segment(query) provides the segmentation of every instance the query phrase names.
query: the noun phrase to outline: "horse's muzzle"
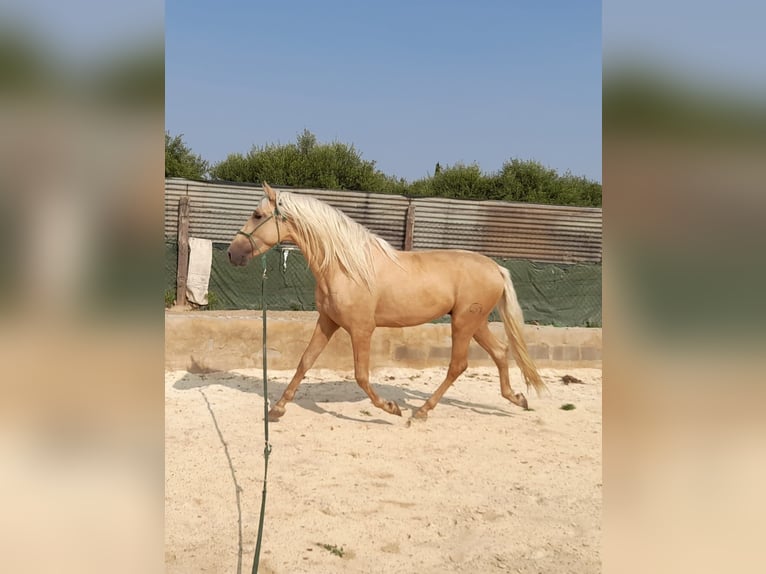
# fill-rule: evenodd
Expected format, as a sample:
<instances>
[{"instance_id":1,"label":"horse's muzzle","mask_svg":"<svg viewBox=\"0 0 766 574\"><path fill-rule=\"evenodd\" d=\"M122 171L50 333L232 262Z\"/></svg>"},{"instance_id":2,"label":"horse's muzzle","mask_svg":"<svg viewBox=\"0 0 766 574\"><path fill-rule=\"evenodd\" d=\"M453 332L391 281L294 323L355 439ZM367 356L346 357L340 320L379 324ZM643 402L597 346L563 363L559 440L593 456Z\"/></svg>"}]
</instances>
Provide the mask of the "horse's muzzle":
<instances>
[{"instance_id":1,"label":"horse's muzzle","mask_svg":"<svg viewBox=\"0 0 766 574\"><path fill-rule=\"evenodd\" d=\"M232 253L231 247L227 251L228 258L231 264L237 266L243 266L247 264L248 259L247 254L237 253Z\"/></svg>"}]
</instances>

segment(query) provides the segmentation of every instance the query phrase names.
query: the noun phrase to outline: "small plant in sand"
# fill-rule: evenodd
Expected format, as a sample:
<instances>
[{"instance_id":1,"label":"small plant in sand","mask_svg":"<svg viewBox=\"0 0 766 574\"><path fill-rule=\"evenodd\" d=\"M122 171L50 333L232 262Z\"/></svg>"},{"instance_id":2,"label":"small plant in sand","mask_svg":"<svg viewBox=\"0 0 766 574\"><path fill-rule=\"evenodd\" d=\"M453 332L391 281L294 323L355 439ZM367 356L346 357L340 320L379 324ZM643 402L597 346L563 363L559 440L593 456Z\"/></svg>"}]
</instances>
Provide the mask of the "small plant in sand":
<instances>
[{"instance_id":1,"label":"small plant in sand","mask_svg":"<svg viewBox=\"0 0 766 574\"><path fill-rule=\"evenodd\" d=\"M209 291L207 295L208 301L207 310L218 309L220 301L218 296L215 292Z\"/></svg>"},{"instance_id":2,"label":"small plant in sand","mask_svg":"<svg viewBox=\"0 0 766 574\"><path fill-rule=\"evenodd\" d=\"M343 547L339 547L335 545L332 545L324 543L317 543L317 547L318 546L339 557L344 557L344 551Z\"/></svg>"},{"instance_id":3,"label":"small plant in sand","mask_svg":"<svg viewBox=\"0 0 766 574\"><path fill-rule=\"evenodd\" d=\"M574 405L570 403L565 403L559 408L562 410L566 410L566 411L575 409L575 405Z\"/></svg>"}]
</instances>

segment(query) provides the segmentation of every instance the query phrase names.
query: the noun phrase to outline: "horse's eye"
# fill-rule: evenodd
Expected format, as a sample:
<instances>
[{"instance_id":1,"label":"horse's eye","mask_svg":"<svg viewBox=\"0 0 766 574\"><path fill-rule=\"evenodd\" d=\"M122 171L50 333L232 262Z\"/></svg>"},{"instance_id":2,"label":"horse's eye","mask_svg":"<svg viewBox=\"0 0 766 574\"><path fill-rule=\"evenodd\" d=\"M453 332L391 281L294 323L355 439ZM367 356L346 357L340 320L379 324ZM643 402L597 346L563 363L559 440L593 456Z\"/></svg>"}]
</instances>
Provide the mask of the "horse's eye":
<instances>
[{"instance_id":1,"label":"horse's eye","mask_svg":"<svg viewBox=\"0 0 766 574\"><path fill-rule=\"evenodd\" d=\"M261 215L260 210L255 210L253 213L253 218L257 220L258 219L262 218L262 213Z\"/></svg>"}]
</instances>

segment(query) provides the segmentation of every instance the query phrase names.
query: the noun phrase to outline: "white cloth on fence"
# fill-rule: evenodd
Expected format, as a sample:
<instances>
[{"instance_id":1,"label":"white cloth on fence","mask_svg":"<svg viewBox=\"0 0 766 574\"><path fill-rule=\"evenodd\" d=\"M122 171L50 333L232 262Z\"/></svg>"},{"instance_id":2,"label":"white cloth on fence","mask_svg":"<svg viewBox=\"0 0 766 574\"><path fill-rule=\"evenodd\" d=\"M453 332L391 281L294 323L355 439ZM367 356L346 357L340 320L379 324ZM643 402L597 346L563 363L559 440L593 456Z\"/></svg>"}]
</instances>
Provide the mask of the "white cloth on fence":
<instances>
[{"instance_id":1,"label":"white cloth on fence","mask_svg":"<svg viewBox=\"0 0 766 574\"><path fill-rule=\"evenodd\" d=\"M212 261L212 241L199 238L189 237L189 260L186 291L188 300L199 305L208 305L208 290Z\"/></svg>"}]
</instances>

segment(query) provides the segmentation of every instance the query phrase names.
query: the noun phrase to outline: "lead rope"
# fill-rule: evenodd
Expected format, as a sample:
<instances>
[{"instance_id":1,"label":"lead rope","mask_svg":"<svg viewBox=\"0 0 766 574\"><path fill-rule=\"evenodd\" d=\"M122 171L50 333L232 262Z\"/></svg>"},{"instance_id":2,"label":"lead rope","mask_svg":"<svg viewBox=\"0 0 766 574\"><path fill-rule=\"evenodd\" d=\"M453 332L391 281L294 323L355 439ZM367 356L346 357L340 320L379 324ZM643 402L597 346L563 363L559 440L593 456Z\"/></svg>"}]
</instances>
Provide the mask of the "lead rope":
<instances>
[{"instance_id":1,"label":"lead rope","mask_svg":"<svg viewBox=\"0 0 766 574\"><path fill-rule=\"evenodd\" d=\"M265 506L267 490L268 461L272 448L269 442L268 409L268 396L267 353L267 307L265 297L265 281L267 277L266 252L261 256L263 273L262 272L261 288L262 319L263 327L262 338L263 346L262 350L263 362L262 368L263 374L264 421L264 436L265 440L264 453L264 471L263 486L258 530L255 551L255 555L252 570L252 574L257 574L259 564L263 529L265 514Z\"/></svg>"},{"instance_id":2,"label":"lead rope","mask_svg":"<svg viewBox=\"0 0 766 574\"><path fill-rule=\"evenodd\" d=\"M262 367L264 410L264 471L263 486L259 522L252 573L257 574L259 564L265 512L265 506L267 489L268 462L272 447L269 442L268 407L268 385L267 362L267 306L265 296L265 282L267 278L267 270L266 255L273 248L281 245L281 236L279 226L279 219L283 217L277 205L274 212L278 238L277 244L262 254L261 258L262 264L261 294L262 316L262 354L263 360ZM250 237L252 244L252 231Z\"/></svg>"}]
</instances>

